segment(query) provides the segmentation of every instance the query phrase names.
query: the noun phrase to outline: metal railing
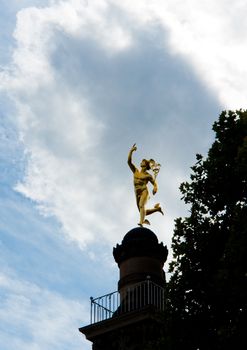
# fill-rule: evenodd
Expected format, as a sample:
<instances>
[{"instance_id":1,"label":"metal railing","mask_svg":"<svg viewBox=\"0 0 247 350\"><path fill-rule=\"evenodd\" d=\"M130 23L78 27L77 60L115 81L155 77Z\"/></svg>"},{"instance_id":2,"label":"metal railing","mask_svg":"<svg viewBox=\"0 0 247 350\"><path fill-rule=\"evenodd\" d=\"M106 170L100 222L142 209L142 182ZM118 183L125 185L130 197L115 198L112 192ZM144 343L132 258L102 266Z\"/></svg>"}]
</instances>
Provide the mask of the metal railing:
<instances>
[{"instance_id":1,"label":"metal railing","mask_svg":"<svg viewBox=\"0 0 247 350\"><path fill-rule=\"evenodd\" d=\"M124 313L132 311L139 310L149 305L153 306L160 311L164 311L165 305L165 290L161 287L153 282L149 278L147 280L136 285L130 288L126 288L126 289L120 292L116 291L105 295L100 297L95 298L91 297L91 313L90 320L91 324L98 322L100 322L113 317L118 316Z\"/></svg>"}]
</instances>

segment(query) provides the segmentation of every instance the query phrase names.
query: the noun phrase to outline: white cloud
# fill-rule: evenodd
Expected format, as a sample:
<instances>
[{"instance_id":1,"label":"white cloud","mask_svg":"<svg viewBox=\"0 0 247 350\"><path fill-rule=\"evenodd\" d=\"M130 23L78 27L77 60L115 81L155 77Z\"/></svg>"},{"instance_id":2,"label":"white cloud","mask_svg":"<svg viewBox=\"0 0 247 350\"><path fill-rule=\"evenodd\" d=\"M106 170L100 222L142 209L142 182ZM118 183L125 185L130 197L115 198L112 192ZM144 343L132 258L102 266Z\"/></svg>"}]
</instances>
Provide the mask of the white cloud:
<instances>
[{"instance_id":1,"label":"white cloud","mask_svg":"<svg viewBox=\"0 0 247 350\"><path fill-rule=\"evenodd\" d=\"M42 288L29 282L21 280L11 274L0 273L1 300L0 319L1 328L0 329L0 348L7 350L15 349L22 350L26 349L39 350L44 349L49 350L74 348L72 349L90 349L90 343L85 340L79 333L78 328L89 323L89 307L80 302L63 297L58 294Z\"/></svg>"},{"instance_id":2,"label":"white cloud","mask_svg":"<svg viewBox=\"0 0 247 350\"><path fill-rule=\"evenodd\" d=\"M148 1L138 0L134 2L127 0L119 4L135 18L140 23L149 23L157 21L169 32L169 40L171 53L182 55L191 64L208 87L212 89L224 108L247 108L246 100L247 86L245 77L247 73L246 61L247 59L247 24L245 18L245 14L247 10L247 3L242 0L238 0L233 3L228 0L221 0L216 2L212 0L198 1L194 0L176 1L172 0L164 1L160 0L154 1Z\"/></svg>"},{"instance_id":3,"label":"white cloud","mask_svg":"<svg viewBox=\"0 0 247 350\"><path fill-rule=\"evenodd\" d=\"M117 22L109 13L109 7L106 1L91 0L90 2L77 0L64 1L58 0L52 2L52 5L48 7L28 7L21 10L17 13L17 23L14 35L17 45L13 55L13 73L10 77L8 74L1 73L2 80L8 88L28 92L33 95L40 87L51 83L54 78L52 68L50 64L50 56L56 47L56 34L59 33L72 37L81 38L90 38L112 52L117 52L130 47L132 41L130 33Z\"/></svg>"},{"instance_id":4,"label":"white cloud","mask_svg":"<svg viewBox=\"0 0 247 350\"><path fill-rule=\"evenodd\" d=\"M129 34L113 19L109 18L107 2L90 1L90 3L78 1L54 1L52 6L43 8L31 7L19 11L17 18L17 25L14 35L18 46L14 52L11 70L2 73L2 83L17 106L17 119L20 136L26 150L27 158L26 175L22 182L17 184L16 189L39 204L40 209L47 215L53 215L61 222L65 233L71 239L77 240L82 247L88 242L95 238L92 233L92 226L103 235L112 228L111 220L101 213L107 191L99 177L96 169L103 166L92 151L99 143L104 125L97 116L92 115L88 108L87 102L83 96L78 96L74 90L70 91L59 78L52 64L51 57L56 48L56 37L65 35L71 38L82 38L88 37L112 52L122 50L128 47L131 41Z\"/></svg>"}]
</instances>

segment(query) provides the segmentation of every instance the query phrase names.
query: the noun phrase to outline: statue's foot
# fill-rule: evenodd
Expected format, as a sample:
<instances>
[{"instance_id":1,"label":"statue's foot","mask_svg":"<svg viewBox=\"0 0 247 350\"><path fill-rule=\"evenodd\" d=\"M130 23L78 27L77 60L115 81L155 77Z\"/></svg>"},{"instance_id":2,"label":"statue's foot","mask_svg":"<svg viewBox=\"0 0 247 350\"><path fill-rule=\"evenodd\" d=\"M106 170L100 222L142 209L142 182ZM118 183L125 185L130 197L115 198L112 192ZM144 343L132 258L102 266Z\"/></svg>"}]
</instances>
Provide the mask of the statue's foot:
<instances>
[{"instance_id":1,"label":"statue's foot","mask_svg":"<svg viewBox=\"0 0 247 350\"><path fill-rule=\"evenodd\" d=\"M156 211L159 211L163 216L164 214L164 213L161 207L160 208L160 203L156 203L158 204L155 204L154 208L158 210Z\"/></svg>"},{"instance_id":2,"label":"statue's foot","mask_svg":"<svg viewBox=\"0 0 247 350\"><path fill-rule=\"evenodd\" d=\"M150 223L146 218L143 223L149 225L150 225Z\"/></svg>"},{"instance_id":3,"label":"statue's foot","mask_svg":"<svg viewBox=\"0 0 247 350\"><path fill-rule=\"evenodd\" d=\"M139 226L142 227L143 227L143 224L142 223L138 223Z\"/></svg>"}]
</instances>

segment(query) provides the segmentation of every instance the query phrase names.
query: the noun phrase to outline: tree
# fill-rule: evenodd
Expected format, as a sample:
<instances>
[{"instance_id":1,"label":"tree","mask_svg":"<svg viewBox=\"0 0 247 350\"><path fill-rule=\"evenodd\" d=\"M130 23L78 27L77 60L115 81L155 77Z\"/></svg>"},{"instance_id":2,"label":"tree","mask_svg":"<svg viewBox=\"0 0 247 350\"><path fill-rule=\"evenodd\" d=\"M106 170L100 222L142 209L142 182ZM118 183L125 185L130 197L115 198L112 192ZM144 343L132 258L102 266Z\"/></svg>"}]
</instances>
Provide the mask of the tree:
<instances>
[{"instance_id":1,"label":"tree","mask_svg":"<svg viewBox=\"0 0 247 350\"><path fill-rule=\"evenodd\" d=\"M198 154L196 163L193 167L189 182L182 183L180 187L185 203L190 205L190 216L183 218L177 218L172 242L173 260L170 266L171 278L169 284L170 322L174 349L178 350L181 348L207 350L217 349L222 350L235 348L240 349L247 349L247 339L245 322L247 318L247 185L247 111L240 110L236 111L222 111L218 121L214 123L215 140L210 149L206 158Z\"/></svg>"}]
</instances>

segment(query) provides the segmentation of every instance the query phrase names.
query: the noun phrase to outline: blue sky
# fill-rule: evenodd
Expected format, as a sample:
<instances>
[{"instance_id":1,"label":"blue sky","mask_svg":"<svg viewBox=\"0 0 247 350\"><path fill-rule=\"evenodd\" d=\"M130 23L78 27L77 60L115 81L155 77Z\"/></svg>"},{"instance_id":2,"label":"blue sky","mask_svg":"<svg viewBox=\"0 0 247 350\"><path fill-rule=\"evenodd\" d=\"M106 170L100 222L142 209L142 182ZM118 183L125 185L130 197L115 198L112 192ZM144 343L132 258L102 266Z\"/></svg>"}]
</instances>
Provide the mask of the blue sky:
<instances>
[{"instance_id":1,"label":"blue sky","mask_svg":"<svg viewBox=\"0 0 247 350\"><path fill-rule=\"evenodd\" d=\"M160 202L165 211L165 216L154 215L151 219L151 228L164 243L170 246L175 217L186 215L187 209L180 199L179 184L188 178L197 153L206 154L213 139L212 124L223 109L246 108L247 41L246 2L241 0L198 1L94 0L41 0L1 0L0 23L0 247L0 348L6 350L44 350L90 349L90 344L78 333L78 328L89 323L89 297L101 295L117 289L118 271L112 256L112 247L121 242L123 235L137 225L138 217L132 185L132 177L126 161L129 148L136 142L138 148L133 161L138 165L142 158L153 158L162 164L158 179L159 189L155 199L151 198L150 203Z\"/></svg>"}]
</instances>

